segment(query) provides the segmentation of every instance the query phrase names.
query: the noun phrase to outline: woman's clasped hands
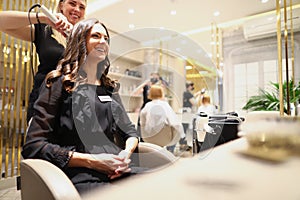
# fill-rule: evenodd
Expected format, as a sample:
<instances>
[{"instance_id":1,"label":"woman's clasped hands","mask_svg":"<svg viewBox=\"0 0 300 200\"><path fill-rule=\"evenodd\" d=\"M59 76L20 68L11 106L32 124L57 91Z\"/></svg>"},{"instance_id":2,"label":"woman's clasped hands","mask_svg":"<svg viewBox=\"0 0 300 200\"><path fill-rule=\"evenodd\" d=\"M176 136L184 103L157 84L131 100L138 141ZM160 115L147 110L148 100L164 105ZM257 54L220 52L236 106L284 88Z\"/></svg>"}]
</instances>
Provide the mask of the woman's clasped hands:
<instances>
[{"instance_id":1,"label":"woman's clasped hands","mask_svg":"<svg viewBox=\"0 0 300 200\"><path fill-rule=\"evenodd\" d=\"M93 155L94 159L93 158L94 161L92 165L94 169L103 172L107 174L110 179L114 179L119 177L123 175L124 173L128 173L132 170L128 167L131 161L132 160L128 158L128 153L125 152L127 151L122 151L118 154L120 155L108 154L99 154Z\"/></svg>"}]
</instances>

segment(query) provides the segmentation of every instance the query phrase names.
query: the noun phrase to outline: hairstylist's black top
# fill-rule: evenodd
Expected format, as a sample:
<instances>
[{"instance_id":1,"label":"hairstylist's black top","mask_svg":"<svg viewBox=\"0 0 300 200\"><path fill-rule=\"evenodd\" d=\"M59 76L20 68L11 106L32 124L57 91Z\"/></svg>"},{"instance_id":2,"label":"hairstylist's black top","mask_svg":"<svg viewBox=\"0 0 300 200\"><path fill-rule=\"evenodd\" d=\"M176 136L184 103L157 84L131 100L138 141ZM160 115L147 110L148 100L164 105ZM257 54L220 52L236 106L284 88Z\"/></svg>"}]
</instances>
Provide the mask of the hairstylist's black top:
<instances>
[{"instance_id":1,"label":"hairstylist's black top","mask_svg":"<svg viewBox=\"0 0 300 200\"><path fill-rule=\"evenodd\" d=\"M38 70L35 75L34 79L33 88L30 94L28 107L27 114L27 123L34 114L33 109L33 105L39 94L39 89L47 74L48 73L56 68L58 62L62 57L64 51L64 47L54 38L52 30L49 25L43 24L35 24L35 38L34 42L36 49L36 51L39 57L39 63Z\"/></svg>"}]
</instances>

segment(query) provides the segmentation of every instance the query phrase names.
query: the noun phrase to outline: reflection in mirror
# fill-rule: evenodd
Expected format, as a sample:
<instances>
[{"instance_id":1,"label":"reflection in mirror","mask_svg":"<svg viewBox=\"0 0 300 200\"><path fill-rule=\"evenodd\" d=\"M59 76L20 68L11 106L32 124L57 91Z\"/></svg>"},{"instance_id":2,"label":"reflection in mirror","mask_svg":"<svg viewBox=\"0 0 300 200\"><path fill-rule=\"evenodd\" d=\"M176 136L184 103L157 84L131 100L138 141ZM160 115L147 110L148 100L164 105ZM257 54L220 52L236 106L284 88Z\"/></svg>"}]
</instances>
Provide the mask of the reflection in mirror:
<instances>
[{"instance_id":1,"label":"reflection in mirror","mask_svg":"<svg viewBox=\"0 0 300 200\"><path fill-rule=\"evenodd\" d=\"M141 80L137 81L129 80L125 80L127 76L122 77L121 81L123 86L120 93L127 94L127 100L123 99L128 107L127 111L132 112L137 111L142 102L136 102L136 96L130 96L133 90L149 78L152 72L158 72L164 80L168 82L168 89L166 95L174 110L178 113L182 113L182 96L185 89L185 82L190 81L194 83L194 93L203 90L211 96L212 103L219 104L219 94L217 81L218 73L215 66L212 61L210 56L196 43L185 35L167 29L151 28L146 28L142 29L138 29L120 34L112 32L111 47L111 56L112 72L118 72L124 75L130 71L133 75L135 72L140 75ZM130 100L139 105L133 106L128 100Z\"/></svg>"},{"instance_id":2,"label":"reflection in mirror","mask_svg":"<svg viewBox=\"0 0 300 200\"><path fill-rule=\"evenodd\" d=\"M135 125L139 130L139 115L147 96L144 92L146 83L149 83L153 72L158 73L161 80L165 86L165 98L176 114L182 124L188 123L188 129L184 128L186 150L192 145L192 129L191 127L193 119L196 115L201 102L202 95L209 95L212 103L218 107L220 103L219 98L220 89L218 86L219 74L210 56L195 42L186 36L170 30L155 28L145 28L143 29L138 29L120 34L111 31L111 48L110 52L111 70L109 74L112 78L117 79L121 84L119 92L125 108ZM183 98L187 82L192 82L194 87L192 93L194 97L194 105L188 113L183 106Z\"/></svg>"}]
</instances>

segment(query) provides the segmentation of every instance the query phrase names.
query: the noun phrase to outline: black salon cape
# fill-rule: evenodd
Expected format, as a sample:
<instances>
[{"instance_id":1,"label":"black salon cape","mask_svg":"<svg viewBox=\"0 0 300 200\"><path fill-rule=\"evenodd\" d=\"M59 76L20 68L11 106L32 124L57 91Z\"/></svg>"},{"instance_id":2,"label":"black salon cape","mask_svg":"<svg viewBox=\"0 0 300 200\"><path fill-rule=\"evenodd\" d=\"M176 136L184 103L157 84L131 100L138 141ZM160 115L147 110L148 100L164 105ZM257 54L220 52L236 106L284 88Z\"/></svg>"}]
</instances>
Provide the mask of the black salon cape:
<instances>
[{"instance_id":1,"label":"black salon cape","mask_svg":"<svg viewBox=\"0 0 300 200\"><path fill-rule=\"evenodd\" d=\"M121 102L115 100L114 96L104 87L86 84L80 86L71 94L65 91L62 85L62 77L55 80L50 88L46 88L45 84L42 85L39 97L35 103L34 108L36 113L29 126L25 145L23 146L22 155L25 158L38 158L46 160L54 164L63 170L75 185L78 184L111 182L107 175L87 168L71 168L67 167L69 159L69 151L73 151L85 153L106 153L117 154L122 150L114 143L116 135L124 141L130 137L137 137L136 129L130 120Z\"/></svg>"}]
</instances>

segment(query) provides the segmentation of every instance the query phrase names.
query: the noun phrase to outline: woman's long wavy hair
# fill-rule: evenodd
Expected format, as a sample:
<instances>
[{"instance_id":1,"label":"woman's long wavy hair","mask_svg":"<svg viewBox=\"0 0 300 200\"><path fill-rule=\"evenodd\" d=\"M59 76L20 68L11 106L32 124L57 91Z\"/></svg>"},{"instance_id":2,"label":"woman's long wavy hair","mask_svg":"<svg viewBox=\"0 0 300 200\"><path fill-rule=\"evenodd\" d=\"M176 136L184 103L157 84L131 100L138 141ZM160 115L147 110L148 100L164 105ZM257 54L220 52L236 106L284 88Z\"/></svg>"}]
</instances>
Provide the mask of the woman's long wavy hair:
<instances>
[{"instance_id":1,"label":"woman's long wavy hair","mask_svg":"<svg viewBox=\"0 0 300 200\"><path fill-rule=\"evenodd\" d=\"M93 17L92 19L86 19L79 22L74 26L71 34L69 35L67 45L62 59L60 60L56 69L48 73L45 80L47 85L47 87L51 87L52 81L58 77L63 76L63 84L66 91L70 93L79 85L87 82L86 74L80 67L86 62L87 56L87 45L86 43L88 34L89 34L93 26L98 23L102 25L105 29L107 35L110 39L108 31L104 24L103 24ZM107 56L104 60L98 63L97 76L100 80L101 84L112 92L116 85L115 81L112 81L107 75L109 71L110 62ZM108 38L108 44L109 40Z\"/></svg>"}]
</instances>

